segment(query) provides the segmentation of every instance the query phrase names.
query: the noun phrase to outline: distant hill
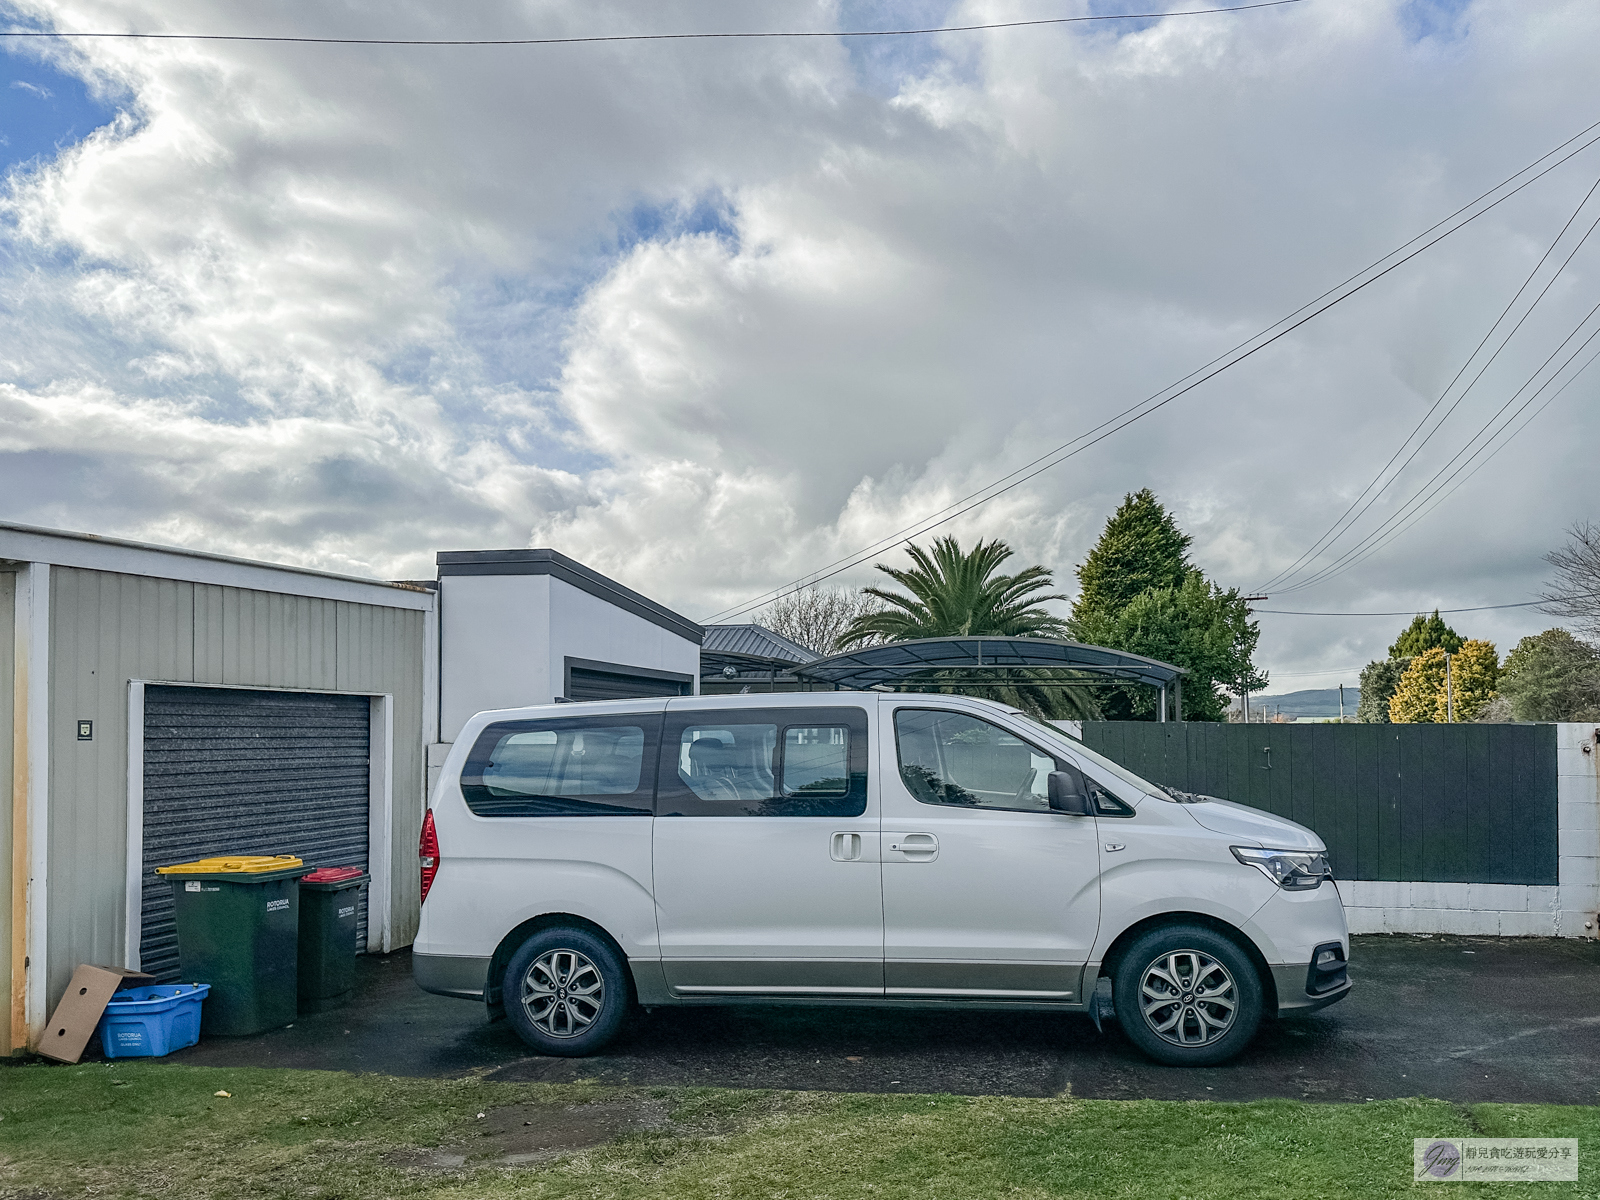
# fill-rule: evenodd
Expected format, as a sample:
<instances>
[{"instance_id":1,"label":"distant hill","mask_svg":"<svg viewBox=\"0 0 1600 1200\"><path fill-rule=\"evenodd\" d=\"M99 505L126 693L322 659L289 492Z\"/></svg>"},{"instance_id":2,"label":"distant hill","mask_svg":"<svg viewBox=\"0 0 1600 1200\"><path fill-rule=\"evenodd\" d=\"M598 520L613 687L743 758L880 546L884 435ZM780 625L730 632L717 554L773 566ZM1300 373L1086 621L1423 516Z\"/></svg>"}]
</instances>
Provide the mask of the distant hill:
<instances>
[{"instance_id":1,"label":"distant hill","mask_svg":"<svg viewBox=\"0 0 1600 1200\"><path fill-rule=\"evenodd\" d=\"M1304 690L1278 695L1264 694L1252 695L1250 702L1253 715L1263 710L1300 718L1339 717L1339 693L1337 688ZM1354 717L1360 698L1359 688L1346 687L1344 691L1344 709L1346 717Z\"/></svg>"}]
</instances>

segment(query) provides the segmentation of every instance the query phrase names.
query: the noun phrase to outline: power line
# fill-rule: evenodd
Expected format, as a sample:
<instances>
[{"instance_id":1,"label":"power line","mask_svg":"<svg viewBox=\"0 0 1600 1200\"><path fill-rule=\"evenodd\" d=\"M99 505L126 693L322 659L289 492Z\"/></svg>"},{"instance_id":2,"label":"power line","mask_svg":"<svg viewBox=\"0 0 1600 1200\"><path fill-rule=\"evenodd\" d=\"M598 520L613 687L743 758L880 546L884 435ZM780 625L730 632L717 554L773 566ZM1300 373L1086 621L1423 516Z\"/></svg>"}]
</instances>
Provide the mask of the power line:
<instances>
[{"instance_id":1,"label":"power line","mask_svg":"<svg viewBox=\"0 0 1600 1200\"><path fill-rule=\"evenodd\" d=\"M1450 614L1532 607L1568 600L1596 598L1600 593L1588 593L1542 600L1483 606L1432 610L1442 615ZM1385 612L1317 612L1290 610L1253 609L1252 612L1271 613L1278 615L1298 615L1328 617L1400 617L1421 615L1414 610Z\"/></svg>"},{"instance_id":2,"label":"power line","mask_svg":"<svg viewBox=\"0 0 1600 1200\"><path fill-rule=\"evenodd\" d=\"M1599 120L1570 137L1398 247L1184 377L1118 413L1097 426L939 510L813 572L711 615L703 623L712 623L745 613L846 571L895 544L927 532L1015 488L1152 413L1342 302L1507 200L1600 140L1592 137L1485 206L1349 290L1339 292L1461 216L1600 127ZM1314 309L1331 295L1335 299Z\"/></svg>"},{"instance_id":3,"label":"power line","mask_svg":"<svg viewBox=\"0 0 1600 1200\"><path fill-rule=\"evenodd\" d=\"M1238 6L1164 12L1093 15L952 26L882 30L821 31L765 31L598 35L550 38L454 39L347 38L298 36L113 32L0 31L0 37L19 38L158 40L392 46L526 46L699 40L905 37L1060 25L1087 22L1156 19L1241 12L1304 3L1308 0L1263 0Z\"/></svg>"},{"instance_id":4,"label":"power line","mask_svg":"<svg viewBox=\"0 0 1600 1200\"><path fill-rule=\"evenodd\" d=\"M1294 592L1326 581L1365 561L1438 506L1430 503L1448 485L1492 445L1495 441L1583 352L1600 334L1600 326L1595 329L1509 417L1490 433L1490 428L1544 372L1546 368L1584 328L1600 309L1598 302L1506 402L1494 412L1472 437L1453 455L1397 510L1365 538L1319 572L1279 592ZM1521 432L1521 428L1502 440L1473 471L1485 464ZM1539 411L1548 406L1587 366L1587 361ZM1454 470L1450 470L1481 438L1484 442Z\"/></svg>"},{"instance_id":5,"label":"power line","mask_svg":"<svg viewBox=\"0 0 1600 1200\"><path fill-rule=\"evenodd\" d=\"M1453 378L1380 470L1337 520L1294 562L1257 588L1267 592L1291 580L1303 564L1313 561L1342 537L1376 502L1380 495L1396 482L1404 471L1456 410L1515 335L1564 271L1577 248L1570 254L1456 400L1388 480L1379 485L1395 462L1423 429L1490 340L1560 244L1600 184L1598 177L1539 260Z\"/></svg>"}]
</instances>

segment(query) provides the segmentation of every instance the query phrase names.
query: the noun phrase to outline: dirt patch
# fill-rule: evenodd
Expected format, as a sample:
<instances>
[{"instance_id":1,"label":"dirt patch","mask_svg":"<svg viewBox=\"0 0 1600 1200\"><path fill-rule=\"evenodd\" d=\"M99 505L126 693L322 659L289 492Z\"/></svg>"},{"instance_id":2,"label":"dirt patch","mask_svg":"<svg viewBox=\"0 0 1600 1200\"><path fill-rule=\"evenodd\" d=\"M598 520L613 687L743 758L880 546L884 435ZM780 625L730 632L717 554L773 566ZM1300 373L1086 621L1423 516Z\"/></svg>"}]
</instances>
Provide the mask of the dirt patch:
<instances>
[{"instance_id":1,"label":"dirt patch","mask_svg":"<svg viewBox=\"0 0 1600 1200\"><path fill-rule=\"evenodd\" d=\"M384 1158L392 1166L433 1171L452 1171L482 1166L524 1166L544 1163L568 1153L596 1146L628 1134L665 1131L672 1128L666 1104L653 1098L640 1097L571 1105L527 1104L491 1109L475 1122L474 1137L434 1150L395 1151Z\"/></svg>"}]
</instances>

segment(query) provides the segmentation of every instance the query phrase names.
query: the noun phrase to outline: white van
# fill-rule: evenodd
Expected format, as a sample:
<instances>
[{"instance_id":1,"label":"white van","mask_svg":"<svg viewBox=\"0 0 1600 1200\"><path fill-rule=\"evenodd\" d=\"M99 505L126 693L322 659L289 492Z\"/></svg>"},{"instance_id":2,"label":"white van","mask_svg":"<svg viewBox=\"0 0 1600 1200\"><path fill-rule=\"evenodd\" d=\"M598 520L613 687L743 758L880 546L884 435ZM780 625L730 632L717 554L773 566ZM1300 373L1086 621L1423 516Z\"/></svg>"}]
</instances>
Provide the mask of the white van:
<instances>
[{"instance_id":1,"label":"white van","mask_svg":"<svg viewBox=\"0 0 1600 1200\"><path fill-rule=\"evenodd\" d=\"M1348 995L1346 919L1321 839L1296 823L1225 801L1171 796L1052 728L998 703L959 696L839 692L590 702L481 713L468 722L446 760L422 832L422 910L414 951L415 980L429 992L487 1001L541 1054L577 1056L600 1050L635 1005L798 1003L1115 1013L1127 1035L1158 1061L1183 1065L1218 1064L1243 1049L1265 1016L1308 1012Z\"/></svg>"}]
</instances>

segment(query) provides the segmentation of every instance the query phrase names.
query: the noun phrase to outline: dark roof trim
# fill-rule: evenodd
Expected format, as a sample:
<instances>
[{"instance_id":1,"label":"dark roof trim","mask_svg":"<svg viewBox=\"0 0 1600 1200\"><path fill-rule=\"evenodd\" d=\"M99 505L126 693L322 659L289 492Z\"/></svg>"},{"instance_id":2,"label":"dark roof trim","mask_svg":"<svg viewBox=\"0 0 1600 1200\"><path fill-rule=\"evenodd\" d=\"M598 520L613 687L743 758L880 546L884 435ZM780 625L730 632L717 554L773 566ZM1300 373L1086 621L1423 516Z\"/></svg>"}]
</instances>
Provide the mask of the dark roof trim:
<instances>
[{"instance_id":1,"label":"dark roof trim","mask_svg":"<svg viewBox=\"0 0 1600 1200\"><path fill-rule=\"evenodd\" d=\"M440 551L436 556L438 576L549 575L698 645L703 641L704 631L701 626L628 588L552 549L533 549L472 551Z\"/></svg>"}]
</instances>

